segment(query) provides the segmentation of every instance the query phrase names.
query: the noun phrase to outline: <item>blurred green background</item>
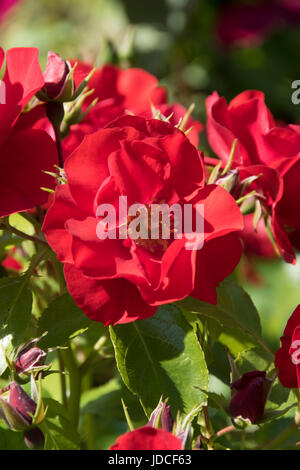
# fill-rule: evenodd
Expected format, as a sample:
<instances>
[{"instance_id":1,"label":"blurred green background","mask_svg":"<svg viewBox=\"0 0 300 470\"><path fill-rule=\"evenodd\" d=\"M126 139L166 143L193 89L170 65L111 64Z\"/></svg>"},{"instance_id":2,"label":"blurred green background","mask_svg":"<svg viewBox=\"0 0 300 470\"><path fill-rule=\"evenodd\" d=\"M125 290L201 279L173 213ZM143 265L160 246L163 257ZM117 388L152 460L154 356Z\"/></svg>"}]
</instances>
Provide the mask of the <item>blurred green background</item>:
<instances>
[{"instance_id":1,"label":"blurred green background","mask_svg":"<svg viewBox=\"0 0 300 470\"><path fill-rule=\"evenodd\" d=\"M242 47L236 44L226 47L220 41L218 30L222 8L258 4L262 2L211 0L153 0L149 2L138 0L21 0L8 14L0 26L1 45L5 49L18 46L35 46L39 48L41 65L45 65L48 51L52 50L67 58L78 58L98 64L111 62L126 66L139 66L156 75L169 91L170 101L178 101L188 107L193 101L196 105L194 115L205 124L205 99L214 89L229 100L244 89L259 89L265 93L267 103L277 119L287 122L297 122L300 108L291 103L291 82L300 78L300 70L298 64L298 53L300 46L299 23L283 21L266 34L262 33L260 42ZM265 338L274 349L278 347L281 334L288 318L299 301L300 265L295 267L284 264L281 260L265 261L259 260L256 265L261 277L259 284L252 284L243 279L244 284L260 311ZM205 133L201 134L200 147L206 149ZM257 16L258 25L266 19ZM270 15L273 2L269 1Z\"/></svg>"}]
</instances>

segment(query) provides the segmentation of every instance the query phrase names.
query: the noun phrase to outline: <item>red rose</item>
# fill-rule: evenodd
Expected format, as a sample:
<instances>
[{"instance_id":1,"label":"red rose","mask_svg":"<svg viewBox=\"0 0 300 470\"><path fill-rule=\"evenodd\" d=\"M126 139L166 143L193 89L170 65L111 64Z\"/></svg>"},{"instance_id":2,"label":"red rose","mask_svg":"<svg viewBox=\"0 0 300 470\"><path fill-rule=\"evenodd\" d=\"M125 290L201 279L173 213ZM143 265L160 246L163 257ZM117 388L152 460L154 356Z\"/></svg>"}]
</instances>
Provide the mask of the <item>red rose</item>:
<instances>
[{"instance_id":1,"label":"red rose","mask_svg":"<svg viewBox=\"0 0 300 470\"><path fill-rule=\"evenodd\" d=\"M278 369L278 378L283 386L289 388L300 388L300 304L292 314L288 321L282 337L281 338L281 347L277 352L275 358L275 365Z\"/></svg>"},{"instance_id":2,"label":"red rose","mask_svg":"<svg viewBox=\"0 0 300 470\"><path fill-rule=\"evenodd\" d=\"M273 165L282 176L284 184L284 190L283 195L277 206L277 209L283 222L288 226L294 229L300 230L300 207L299 203L300 195L300 187L299 183L300 179L300 155L296 156L297 157L286 159L282 159ZM299 154L300 152L300 145L299 147Z\"/></svg>"},{"instance_id":3,"label":"red rose","mask_svg":"<svg viewBox=\"0 0 300 470\"><path fill-rule=\"evenodd\" d=\"M112 445L109 450L182 450L182 444L179 438L169 432L163 430L145 426L130 432L128 432L118 438L115 444Z\"/></svg>"},{"instance_id":4,"label":"red rose","mask_svg":"<svg viewBox=\"0 0 300 470\"><path fill-rule=\"evenodd\" d=\"M123 110L127 110L137 114L142 112L150 106L151 102L155 105L166 103L166 89L158 86L158 81L154 76L142 69L136 68L122 69L112 65L105 65L96 69L87 86L95 92L85 100L84 105L86 108L95 98L99 98L99 104L110 101L113 106L122 106ZM82 81L91 71L93 67L89 64L78 62L75 70L74 77L75 83L77 87ZM72 61L73 64L78 61Z\"/></svg>"},{"instance_id":5,"label":"red rose","mask_svg":"<svg viewBox=\"0 0 300 470\"><path fill-rule=\"evenodd\" d=\"M218 156L226 163L235 137L238 141L234 156L234 164L246 166L250 165L261 164L271 165L275 162L283 158L295 157L300 151L300 135L299 126L295 126L289 125L281 127L277 126L270 111L265 105L264 96L262 92L254 90L248 90L236 96L227 106L225 98L221 97L215 92L207 98L206 102L207 114L207 135L211 147Z\"/></svg>"},{"instance_id":6,"label":"red rose","mask_svg":"<svg viewBox=\"0 0 300 470\"><path fill-rule=\"evenodd\" d=\"M296 183L300 169L295 161L300 150L300 134L298 126L276 126L274 119L265 104L263 93L256 91L245 91L232 100L228 106L224 98L220 98L215 91L207 100L207 134L209 142L212 148L226 165L234 140L238 139L233 158L233 168L237 168L249 176L262 174L249 188L250 192L254 187L263 197L262 202L266 215L271 219L274 238L282 255L287 262L295 263L296 261L292 246L285 230L285 224L296 229L299 219L298 214L299 210L296 206L297 194L300 190ZM289 214L288 218L285 213Z\"/></svg>"},{"instance_id":7,"label":"red rose","mask_svg":"<svg viewBox=\"0 0 300 470\"><path fill-rule=\"evenodd\" d=\"M104 129L85 137L82 143L66 161L65 170L68 183L57 188L53 204L46 215L43 230L49 243L65 266L65 275L69 290L76 302L90 318L109 324L128 322L152 316L159 305L178 300L190 295L212 303L216 302L216 285L233 271L241 256L241 245L237 234L243 227L240 210L229 193L217 185L206 186L202 157L182 132L166 122L158 120L146 120L140 117L127 116L116 120ZM180 238L171 235L170 239L164 239L159 227L159 236L151 238L149 234L151 223L145 237L134 238L129 231L127 239L99 239L96 233L103 218L96 215L100 204L111 204L117 211L116 227L130 227L135 218L127 217L122 223L118 205L120 196L127 197L128 207L136 203L145 205L148 218L152 204L178 204L180 208L189 203L194 217L197 204L204 204L204 225L203 246L201 250L186 249L187 234Z\"/></svg>"},{"instance_id":8,"label":"red rose","mask_svg":"<svg viewBox=\"0 0 300 470\"><path fill-rule=\"evenodd\" d=\"M47 200L48 194L39 188L43 187L53 187L53 178L45 174L43 170L53 171L53 166L57 161L56 149L53 141L44 131L23 127L22 121L19 117L25 106L34 95L44 84L44 79L38 61L38 50L34 48L15 48L8 51L6 57L6 70L1 85L2 102L0 106L0 143L1 153L0 176L0 189L1 193L0 206L0 216L8 215L14 212L22 211L43 203ZM4 63L4 53L1 48L0 53L0 66Z\"/></svg>"},{"instance_id":9,"label":"red rose","mask_svg":"<svg viewBox=\"0 0 300 470\"><path fill-rule=\"evenodd\" d=\"M249 186L248 191L256 190L257 194L262 195L260 201L265 213L270 219L272 226L273 234L278 248L282 256L286 262L294 264L296 263L295 255L291 244L287 234L284 228L284 221L279 210L279 205L283 194L284 188L283 180L280 174L273 168L263 165L250 165L252 166L238 167L240 175L242 180L253 176L260 176Z\"/></svg>"}]
</instances>

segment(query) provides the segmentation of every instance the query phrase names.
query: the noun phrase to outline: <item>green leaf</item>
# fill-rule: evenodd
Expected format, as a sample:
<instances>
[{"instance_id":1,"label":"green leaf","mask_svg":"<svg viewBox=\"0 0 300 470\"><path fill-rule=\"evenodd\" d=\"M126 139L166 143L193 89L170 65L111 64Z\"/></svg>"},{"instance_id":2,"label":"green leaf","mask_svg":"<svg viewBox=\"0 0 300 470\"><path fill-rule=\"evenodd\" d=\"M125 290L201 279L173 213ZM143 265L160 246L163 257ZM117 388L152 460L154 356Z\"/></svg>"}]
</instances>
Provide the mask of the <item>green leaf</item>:
<instances>
[{"instance_id":1,"label":"green leaf","mask_svg":"<svg viewBox=\"0 0 300 470\"><path fill-rule=\"evenodd\" d=\"M123 399L128 409L129 414L132 420L136 422L139 421L144 421L144 425L147 420L143 410L136 396L131 393L120 380L114 378L105 384L87 391L81 396L81 414L90 414L101 417L107 417L126 422L124 412L121 401Z\"/></svg>"},{"instance_id":2,"label":"green leaf","mask_svg":"<svg viewBox=\"0 0 300 470\"><path fill-rule=\"evenodd\" d=\"M185 414L190 412L194 406L206 401L205 394L198 389L208 390L208 373L203 352L194 331L186 321L178 308L173 305L167 305L159 308L155 316L151 318L124 325L110 327L111 337L115 351L117 365L124 382L133 393L137 394L148 417L157 405L161 396L169 399L174 417L179 410Z\"/></svg>"},{"instance_id":3,"label":"green leaf","mask_svg":"<svg viewBox=\"0 0 300 470\"><path fill-rule=\"evenodd\" d=\"M282 408L295 402L295 397L292 390L282 386L277 376L272 386L270 394L268 398L268 407L279 409L277 408Z\"/></svg>"},{"instance_id":4,"label":"green leaf","mask_svg":"<svg viewBox=\"0 0 300 470\"><path fill-rule=\"evenodd\" d=\"M297 404L293 390L283 387L279 381L278 376L272 386L270 394L267 401L263 418L259 422L258 424L262 424L280 418L288 413L288 416L292 419L295 414L295 410L292 409L297 406Z\"/></svg>"},{"instance_id":5,"label":"green leaf","mask_svg":"<svg viewBox=\"0 0 300 470\"><path fill-rule=\"evenodd\" d=\"M26 275L16 278L5 277L0 279L0 339L4 340L5 345L8 347L8 343L10 343L14 352L20 345L24 337L25 330L30 320L32 304L32 295L30 290L28 287L29 276ZM12 350L10 354L14 354Z\"/></svg>"},{"instance_id":6,"label":"green leaf","mask_svg":"<svg viewBox=\"0 0 300 470\"><path fill-rule=\"evenodd\" d=\"M243 289L231 281L225 280L217 290L218 297L216 306L190 297L178 302L179 305L190 312L200 314L204 319L207 318L214 320L221 328L218 340L223 344L228 347L235 356L244 350L256 347L263 348L267 353L271 360L273 356L272 353L264 342L261 336L261 327L258 313L250 297Z\"/></svg>"},{"instance_id":7,"label":"green leaf","mask_svg":"<svg viewBox=\"0 0 300 470\"><path fill-rule=\"evenodd\" d=\"M278 419L285 415L287 413L293 408L297 406L297 403L295 403L285 408L276 410L265 410L263 418L256 424L263 424L267 422L272 421L275 419Z\"/></svg>"},{"instance_id":8,"label":"green leaf","mask_svg":"<svg viewBox=\"0 0 300 470\"><path fill-rule=\"evenodd\" d=\"M81 410L80 431L82 436L87 435L86 425L92 414L93 432L94 437L91 449L108 449L116 440L121 435L128 431L128 427L121 401L122 397L123 398L135 428L142 426L148 421L137 396L132 394L120 379L114 378L103 385L84 392L81 398Z\"/></svg>"},{"instance_id":9,"label":"green leaf","mask_svg":"<svg viewBox=\"0 0 300 470\"><path fill-rule=\"evenodd\" d=\"M270 353L261 347L257 347L249 350L244 351L237 357L236 364L241 375L252 370L258 370L263 371L268 369L273 362L273 358L271 357Z\"/></svg>"},{"instance_id":10,"label":"green leaf","mask_svg":"<svg viewBox=\"0 0 300 470\"><path fill-rule=\"evenodd\" d=\"M29 235L34 235L35 231L35 230L31 222L25 218L19 213L14 213L9 216L9 224L14 227L23 232Z\"/></svg>"},{"instance_id":11,"label":"green leaf","mask_svg":"<svg viewBox=\"0 0 300 470\"><path fill-rule=\"evenodd\" d=\"M228 400L221 394L217 394L213 392L207 392L208 400L208 406L214 408L220 409L225 415L228 415L229 400Z\"/></svg>"},{"instance_id":12,"label":"green leaf","mask_svg":"<svg viewBox=\"0 0 300 470\"><path fill-rule=\"evenodd\" d=\"M23 432L16 432L6 428L8 427L7 426L3 421L0 424L0 450L28 450L28 449L24 442L24 436ZM2 423L6 427L2 429Z\"/></svg>"},{"instance_id":13,"label":"green leaf","mask_svg":"<svg viewBox=\"0 0 300 470\"><path fill-rule=\"evenodd\" d=\"M48 332L39 342L39 347L45 349L50 347L61 346L68 342L71 339L87 330L89 326L94 324L94 322L85 316L83 312L77 306L69 294L65 294L54 300L43 313L38 325L38 336L42 335L43 333Z\"/></svg>"},{"instance_id":14,"label":"green leaf","mask_svg":"<svg viewBox=\"0 0 300 470\"><path fill-rule=\"evenodd\" d=\"M80 447L80 437L76 430L67 418L65 408L58 402L50 398L44 400L45 409L47 409L46 418L39 426L43 432L45 437L45 450L78 450Z\"/></svg>"}]
</instances>

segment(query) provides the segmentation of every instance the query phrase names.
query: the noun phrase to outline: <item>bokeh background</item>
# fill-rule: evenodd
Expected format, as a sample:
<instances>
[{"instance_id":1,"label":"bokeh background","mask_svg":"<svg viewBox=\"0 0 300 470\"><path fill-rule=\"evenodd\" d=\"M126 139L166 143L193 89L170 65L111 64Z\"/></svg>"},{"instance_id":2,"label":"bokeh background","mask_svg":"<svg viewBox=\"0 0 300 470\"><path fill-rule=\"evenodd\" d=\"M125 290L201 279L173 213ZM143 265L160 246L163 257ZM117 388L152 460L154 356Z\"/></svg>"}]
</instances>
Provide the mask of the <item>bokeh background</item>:
<instances>
[{"instance_id":1,"label":"bokeh background","mask_svg":"<svg viewBox=\"0 0 300 470\"><path fill-rule=\"evenodd\" d=\"M5 49L18 46L35 46L39 48L41 66L45 65L48 51L52 50L66 58L77 58L100 65L106 62L114 63L124 67L134 66L143 68L157 76L161 84L168 88L170 101L177 101L186 106L195 103L194 116L205 124L205 99L214 89L229 100L245 89L259 89L265 93L267 104L277 120L289 123L299 123L300 105L294 105L291 100L292 90L291 85L294 80L300 79L299 52L300 48L300 0L254 1L195 0L27 0L11 1L1 0L0 5L0 44ZM269 345L276 350L287 319L300 301L300 258L296 266L288 265L276 258L267 260L252 258L241 263L236 275L250 294L261 315L264 336ZM110 401L107 405L107 419L111 420L121 405ZM200 148L209 153L204 131L200 139ZM103 397L114 394L114 388L103 391ZM124 424L122 428L114 427L112 438L123 430ZM106 440L111 441L106 429ZM3 12L10 3L11 8ZM102 416L102 426L106 426Z\"/></svg>"}]
</instances>

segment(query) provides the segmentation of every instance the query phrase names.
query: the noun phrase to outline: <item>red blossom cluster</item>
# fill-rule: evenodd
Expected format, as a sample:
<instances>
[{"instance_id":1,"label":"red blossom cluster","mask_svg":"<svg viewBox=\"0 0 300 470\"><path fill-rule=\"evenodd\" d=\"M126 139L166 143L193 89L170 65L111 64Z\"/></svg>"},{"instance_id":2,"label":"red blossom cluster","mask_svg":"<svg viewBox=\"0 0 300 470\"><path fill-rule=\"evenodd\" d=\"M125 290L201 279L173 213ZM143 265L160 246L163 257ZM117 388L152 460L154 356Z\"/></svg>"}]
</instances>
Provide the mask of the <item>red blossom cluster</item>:
<instances>
[{"instance_id":1,"label":"red blossom cluster","mask_svg":"<svg viewBox=\"0 0 300 470\"><path fill-rule=\"evenodd\" d=\"M265 103L263 93L256 91L245 91L233 99L228 105L225 98L221 97L215 92L207 98L207 135L211 147L221 160L223 165L227 164L231 150L235 141L237 142L232 156L232 168L237 170L241 179L252 178L252 182L248 187L248 192L254 190L256 195L252 202L259 204L260 217L269 220L273 236L276 244L285 261L295 264L296 260L293 247L299 248L299 241L300 217L298 200L300 195L299 191L300 163L300 125L280 125L275 122L274 118ZM251 245L251 238L257 238L253 228L247 224L245 230L246 243ZM263 235L261 244L257 244L257 239L252 242L252 247L256 242L256 251L260 250L262 254L269 253L268 243L263 245Z\"/></svg>"},{"instance_id":2,"label":"red blossom cluster","mask_svg":"<svg viewBox=\"0 0 300 470\"><path fill-rule=\"evenodd\" d=\"M213 154L206 156L198 147L203 125L191 117L191 111L176 103L168 103L167 92L149 72L135 68L125 70L110 64L94 69L91 65L73 60L67 61L50 51L45 72L40 69L37 48L14 48L5 54L0 48L0 67L6 62L1 86L0 123L1 162L0 167L0 216L5 224L9 215L23 211L33 214L38 211L43 223L42 231L46 239L37 240L49 244L63 265L67 288L76 303L88 317L107 326L153 317L159 306L190 297L212 304L217 304L216 287L235 270L243 251L271 257L277 251L287 263L296 264L296 250L300 248L300 125L278 124L265 104L264 95L258 91L245 91L228 103L215 92L207 98L207 138ZM169 406L161 401L146 425L119 437L112 450L137 449L182 450L189 435L189 426L176 428ZM242 419L258 424L262 418L272 380L265 371L250 371L231 383L231 399L227 410L234 420ZM287 323L275 361L280 382L287 388L300 388L300 306ZM152 237L151 217L153 206L178 207L181 215L189 205L191 216L196 216L201 205L203 222L200 248L187 249L190 233L179 233L173 217L169 237L164 236L162 221L158 218L157 237ZM40 441L44 438L32 419L38 405L13 381L8 396L0 400L6 411L5 420L14 428L25 430L28 442ZM45 369L46 352L31 346L22 348L14 364L14 372L20 374ZM147 236L133 236L129 226L139 217L121 213L120 202L123 197L129 206L142 205L146 211ZM126 229L127 237L99 237L99 222L103 223L104 215L98 207L115 208L114 231ZM19 248L12 248L2 264L5 269L23 270L17 258Z\"/></svg>"},{"instance_id":3,"label":"red blossom cluster","mask_svg":"<svg viewBox=\"0 0 300 470\"><path fill-rule=\"evenodd\" d=\"M206 157L198 148L198 133L204 127L190 116L190 112L178 104L168 104L166 91L150 73L140 69L123 70L110 64L93 70L90 65L76 61L65 61L53 53L49 53L46 71L42 73L38 60L38 51L33 48L18 48L7 51L6 68L3 80L6 92L6 103L0 105L1 145L1 190L0 215L4 216L46 203L49 195L42 188L55 188L55 179L48 173L53 173L55 164L62 166L51 205L46 214L43 230L47 240L62 263L69 292L86 315L107 325L128 322L154 315L158 306L191 296L210 303L216 303L216 286L234 270L241 256L243 237L245 247L249 246L249 236L264 254L265 239L259 237L262 220L270 230L273 241L286 261L295 263L294 247L299 246L299 212L300 128L294 125L278 126L266 105L263 94L256 91L247 91L239 95L229 104L215 92L207 98L207 135L211 148L220 159ZM123 239L99 239L97 232L99 204L110 204L116 208L118 225L118 199L125 195L129 204L141 203L150 209L153 204L176 204L182 207L189 203L195 212L198 203L204 207L203 244L201 250L186 250L186 236L167 240ZM252 211L259 231L249 224L249 215L244 229L243 215Z\"/></svg>"}]
</instances>

